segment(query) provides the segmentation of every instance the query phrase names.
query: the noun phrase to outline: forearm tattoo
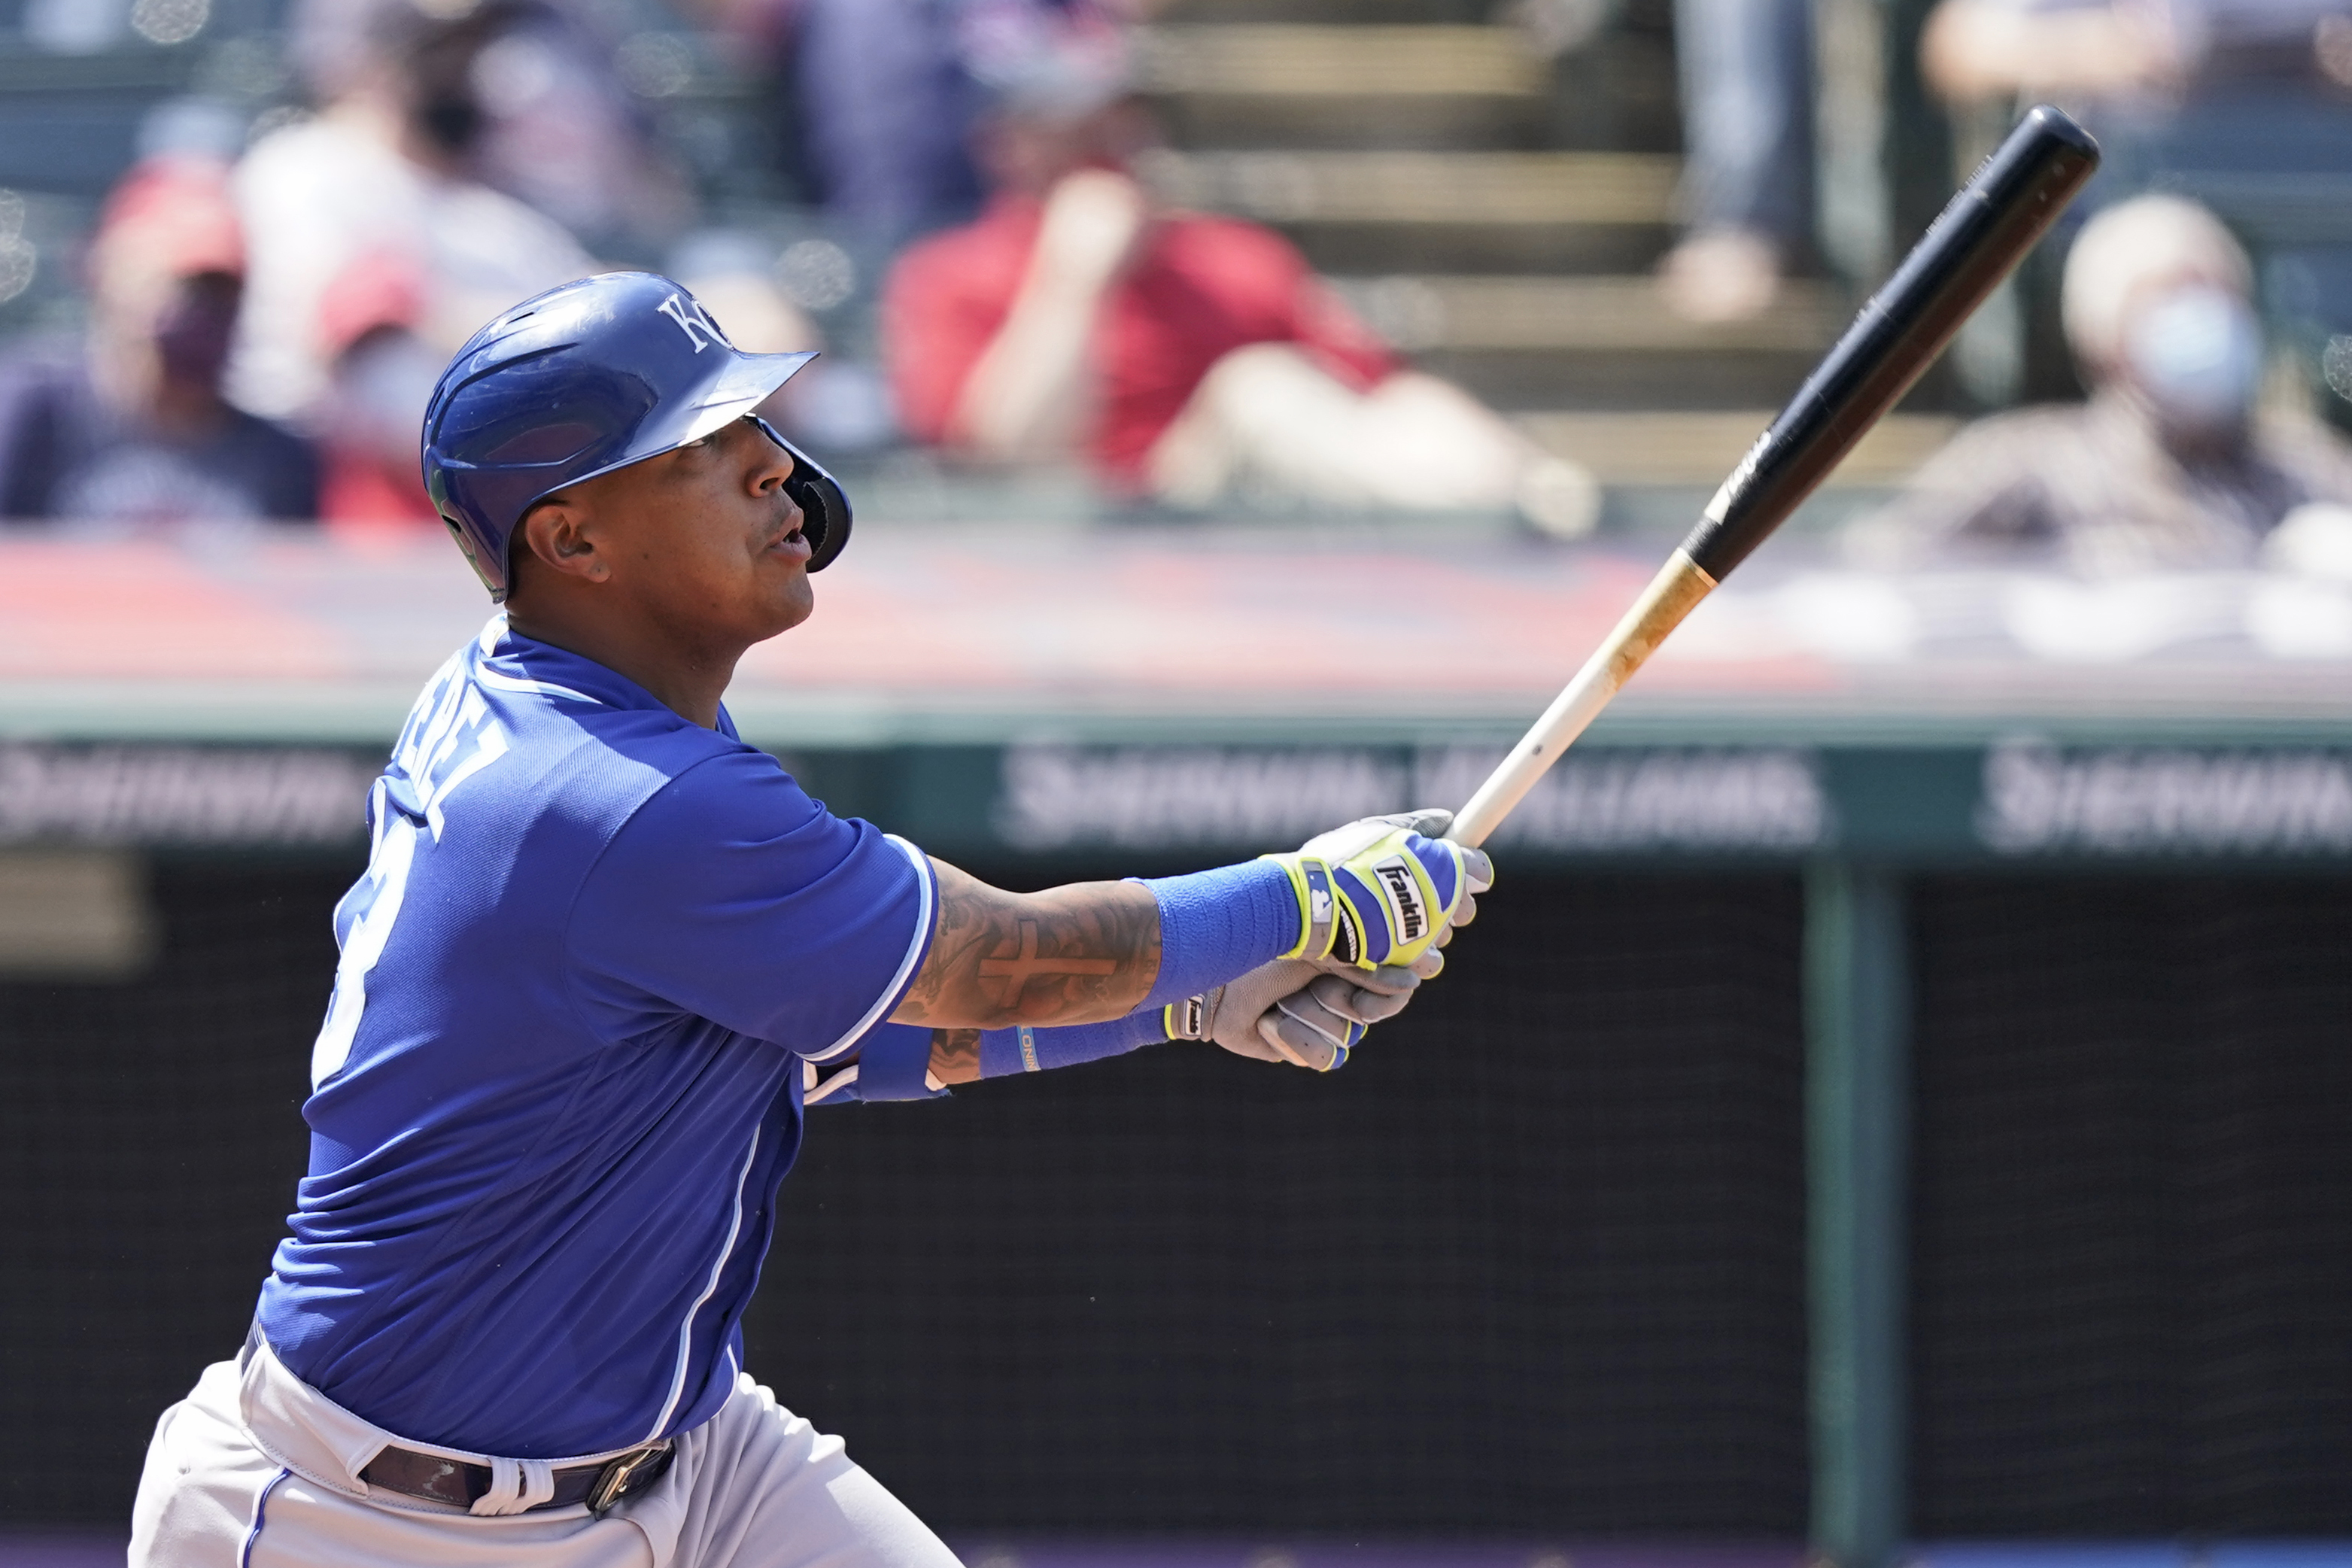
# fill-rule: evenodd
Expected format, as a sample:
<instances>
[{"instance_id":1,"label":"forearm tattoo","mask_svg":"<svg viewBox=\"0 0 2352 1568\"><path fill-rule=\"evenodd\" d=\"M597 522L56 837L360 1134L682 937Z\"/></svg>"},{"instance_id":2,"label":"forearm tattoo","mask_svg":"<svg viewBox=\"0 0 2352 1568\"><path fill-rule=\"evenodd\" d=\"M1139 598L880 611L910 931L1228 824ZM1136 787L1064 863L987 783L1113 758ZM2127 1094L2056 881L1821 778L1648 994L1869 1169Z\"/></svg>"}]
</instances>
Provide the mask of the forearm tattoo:
<instances>
[{"instance_id":1,"label":"forearm tattoo","mask_svg":"<svg viewBox=\"0 0 2352 1568\"><path fill-rule=\"evenodd\" d=\"M939 875L940 924L924 964L893 1016L899 1022L954 1030L1092 1023L1121 1017L1141 1003L1157 976L1160 952L1158 903L1149 889L1133 883L1078 883L1024 896L996 889L946 864L935 862ZM934 1058L942 1049L935 1034Z\"/></svg>"},{"instance_id":2,"label":"forearm tattoo","mask_svg":"<svg viewBox=\"0 0 2352 1568\"><path fill-rule=\"evenodd\" d=\"M982 1030L975 1028L935 1028L931 1032L929 1072L942 1084L953 1085L977 1081L982 1076L980 1055Z\"/></svg>"}]
</instances>

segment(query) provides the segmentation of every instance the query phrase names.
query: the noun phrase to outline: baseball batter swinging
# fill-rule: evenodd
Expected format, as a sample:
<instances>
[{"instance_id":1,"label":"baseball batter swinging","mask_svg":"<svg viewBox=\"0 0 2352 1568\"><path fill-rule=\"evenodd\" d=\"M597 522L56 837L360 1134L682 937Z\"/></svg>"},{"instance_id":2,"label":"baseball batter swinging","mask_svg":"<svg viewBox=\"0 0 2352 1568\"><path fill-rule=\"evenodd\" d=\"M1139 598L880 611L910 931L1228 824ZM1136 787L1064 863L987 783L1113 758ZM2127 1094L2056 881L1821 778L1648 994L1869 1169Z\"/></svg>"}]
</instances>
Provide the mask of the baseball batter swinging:
<instances>
[{"instance_id":1,"label":"baseball batter swinging","mask_svg":"<svg viewBox=\"0 0 2352 1568\"><path fill-rule=\"evenodd\" d=\"M760 405L812 356L740 353L683 288L643 273L604 275L550 290L484 327L443 374L424 426L427 488L501 611L426 684L368 802L371 862L334 914L341 958L311 1063L311 1156L245 1346L160 1419L135 1503L132 1568L355 1568L461 1563L539 1568L949 1567L955 1559L905 1507L744 1371L740 1331L809 1103L932 1096L957 1082L1095 1059L1175 1037L1325 1069L1407 999L1492 876L1481 853L1432 839L1445 814L1366 819L1285 854L1189 876L1004 893L810 798L772 757L740 742L720 700L740 654L812 613L811 575L840 552L852 520L838 486L759 416Z\"/></svg>"}]
</instances>

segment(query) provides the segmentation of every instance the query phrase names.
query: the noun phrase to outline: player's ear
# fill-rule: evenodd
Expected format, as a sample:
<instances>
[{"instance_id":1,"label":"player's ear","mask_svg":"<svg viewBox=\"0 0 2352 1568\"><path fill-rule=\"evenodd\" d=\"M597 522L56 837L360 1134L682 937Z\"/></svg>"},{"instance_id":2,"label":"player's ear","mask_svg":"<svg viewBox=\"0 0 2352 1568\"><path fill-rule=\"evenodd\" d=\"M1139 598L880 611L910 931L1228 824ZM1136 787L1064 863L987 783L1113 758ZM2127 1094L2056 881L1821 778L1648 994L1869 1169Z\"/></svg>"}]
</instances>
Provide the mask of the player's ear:
<instances>
[{"instance_id":1,"label":"player's ear","mask_svg":"<svg viewBox=\"0 0 2352 1568\"><path fill-rule=\"evenodd\" d=\"M600 583L609 575L609 565L595 546L588 511L566 492L559 492L537 503L521 522L523 541L534 561L559 573Z\"/></svg>"}]
</instances>

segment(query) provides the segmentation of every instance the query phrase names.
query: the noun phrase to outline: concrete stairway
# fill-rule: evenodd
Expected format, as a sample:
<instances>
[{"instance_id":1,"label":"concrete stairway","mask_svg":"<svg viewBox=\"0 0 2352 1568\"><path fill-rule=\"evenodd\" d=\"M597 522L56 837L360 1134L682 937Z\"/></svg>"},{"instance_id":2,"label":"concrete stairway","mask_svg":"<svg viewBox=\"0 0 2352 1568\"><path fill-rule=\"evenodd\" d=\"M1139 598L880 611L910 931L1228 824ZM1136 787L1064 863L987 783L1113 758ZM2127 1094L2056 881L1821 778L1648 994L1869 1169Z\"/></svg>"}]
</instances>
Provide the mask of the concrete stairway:
<instances>
[{"instance_id":1,"label":"concrete stairway","mask_svg":"<svg viewBox=\"0 0 2352 1568\"><path fill-rule=\"evenodd\" d=\"M1558 63L1544 60L1519 28L1490 23L1479 0L1178 0L1150 32L1143 55L1143 78L1171 130L1171 148L1149 161L1147 177L1174 202L1263 220L1286 232L1374 325L1424 367L1461 382L1615 486L1714 486L1850 316L1851 302L1834 284L1801 280L1759 319L1714 328L1689 323L1665 309L1649 272L1672 240L1676 178L1666 0L1631 0L1617 21ZM1948 421L1894 419L1842 475L1846 483L1891 483L1942 440Z\"/></svg>"}]
</instances>

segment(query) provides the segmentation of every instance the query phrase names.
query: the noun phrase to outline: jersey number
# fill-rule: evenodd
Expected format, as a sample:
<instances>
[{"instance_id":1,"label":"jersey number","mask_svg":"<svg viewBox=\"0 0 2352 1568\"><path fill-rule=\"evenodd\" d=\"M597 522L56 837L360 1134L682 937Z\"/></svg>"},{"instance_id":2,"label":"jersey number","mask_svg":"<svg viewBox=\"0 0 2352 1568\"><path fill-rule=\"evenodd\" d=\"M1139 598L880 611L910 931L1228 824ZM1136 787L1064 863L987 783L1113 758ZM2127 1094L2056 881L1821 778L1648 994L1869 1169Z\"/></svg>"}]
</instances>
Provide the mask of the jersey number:
<instances>
[{"instance_id":1,"label":"jersey number","mask_svg":"<svg viewBox=\"0 0 2352 1568\"><path fill-rule=\"evenodd\" d=\"M310 1073L314 1089L342 1068L348 1058L365 1005L367 977L382 955L403 903L419 833L418 824L390 803L385 781L376 782L370 809L378 828L366 876L345 897L336 922L341 930L341 955L327 1017L314 1045Z\"/></svg>"},{"instance_id":2,"label":"jersey number","mask_svg":"<svg viewBox=\"0 0 2352 1568\"><path fill-rule=\"evenodd\" d=\"M375 832L367 873L337 907L336 921L341 953L328 1014L314 1045L310 1072L314 1090L347 1063L366 1005L369 976L382 957L403 906L420 837L427 829L437 842L445 829L444 804L457 786L507 752L507 737L478 689L452 660L413 717L394 758L413 784L414 811L394 801L390 779L378 779L372 791L369 815Z\"/></svg>"}]
</instances>

